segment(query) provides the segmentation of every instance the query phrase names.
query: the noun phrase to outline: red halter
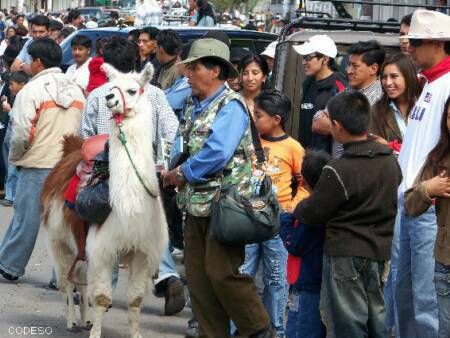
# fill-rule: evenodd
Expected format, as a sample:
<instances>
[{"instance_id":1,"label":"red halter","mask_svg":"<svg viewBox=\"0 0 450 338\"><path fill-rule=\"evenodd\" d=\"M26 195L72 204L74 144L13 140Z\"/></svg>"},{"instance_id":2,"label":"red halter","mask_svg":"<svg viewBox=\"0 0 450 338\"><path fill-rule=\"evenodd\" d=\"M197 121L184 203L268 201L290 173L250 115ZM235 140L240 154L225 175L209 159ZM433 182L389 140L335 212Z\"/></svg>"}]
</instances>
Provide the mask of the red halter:
<instances>
[{"instance_id":1,"label":"red halter","mask_svg":"<svg viewBox=\"0 0 450 338\"><path fill-rule=\"evenodd\" d=\"M123 108L122 112L114 113L112 116L112 118L114 118L116 125L121 125L124 117L125 112L127 112L131 110L131 109L126 107L125 97L124 96L123 91L117 86L115 86L110 89L117 89L119 92L121 97ZM143 94L144 92L144 88L142 87L140 87L139 91L139 95Z\"/></svg>"}]
</instances>

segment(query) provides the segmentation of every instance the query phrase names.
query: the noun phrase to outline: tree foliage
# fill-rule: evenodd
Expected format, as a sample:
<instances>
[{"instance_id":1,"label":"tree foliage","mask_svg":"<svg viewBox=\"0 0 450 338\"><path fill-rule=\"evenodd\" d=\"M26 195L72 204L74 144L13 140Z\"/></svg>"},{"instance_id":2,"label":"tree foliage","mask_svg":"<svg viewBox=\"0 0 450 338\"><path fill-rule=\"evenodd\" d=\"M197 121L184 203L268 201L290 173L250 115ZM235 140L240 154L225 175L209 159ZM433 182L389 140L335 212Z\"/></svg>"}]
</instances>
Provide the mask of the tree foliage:
<instances>
[{"instance_id":1,"label":"tree foliage","mask_svg":"<svg viewBox=\"0 0 450 338\"><path fill-rule=\"evenodd\" d=\"M233 8L238 8L241 12L241 13L245 14L250 11L254 8L258 0L211 0L211 1L216 7L219 11L223 11L232 9Z\"/></svg>"}]
</instances>

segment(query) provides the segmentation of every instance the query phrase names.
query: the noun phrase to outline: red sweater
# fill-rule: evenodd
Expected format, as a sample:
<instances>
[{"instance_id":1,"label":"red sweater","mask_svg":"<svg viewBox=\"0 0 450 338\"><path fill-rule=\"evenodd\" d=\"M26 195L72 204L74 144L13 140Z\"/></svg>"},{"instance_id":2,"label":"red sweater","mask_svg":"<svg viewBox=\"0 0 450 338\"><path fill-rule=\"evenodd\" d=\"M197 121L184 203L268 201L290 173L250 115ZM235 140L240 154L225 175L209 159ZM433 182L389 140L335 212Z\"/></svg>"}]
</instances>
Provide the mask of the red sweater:
<instances>
[{"instance_id":1,"label":"red sweater","mask_svg":"<svg viewBox=\"0 0 450 338\"><path fill-rule=\"evenodd\" d=\"M90 72L89 81L87 88L86 87L87 92L90 92L106 83L107 82L107 78L105 74L101 68L104 62L103 58L95 56L96 57L93 57L88 66L89 72Z\"/></svg>"}]
</instances>

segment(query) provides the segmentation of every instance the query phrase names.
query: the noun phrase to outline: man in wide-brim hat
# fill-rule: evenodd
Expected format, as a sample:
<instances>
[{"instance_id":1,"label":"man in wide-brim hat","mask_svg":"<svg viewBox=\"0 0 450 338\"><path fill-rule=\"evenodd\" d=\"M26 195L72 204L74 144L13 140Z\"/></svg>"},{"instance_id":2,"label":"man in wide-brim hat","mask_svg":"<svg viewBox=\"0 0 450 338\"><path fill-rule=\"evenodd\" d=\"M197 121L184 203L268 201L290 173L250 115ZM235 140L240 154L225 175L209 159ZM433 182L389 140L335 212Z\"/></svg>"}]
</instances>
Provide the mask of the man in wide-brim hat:
<instances>
[{"instance_id":1,"label":"man in wide-brim hat","mask_svg":"<svg viewBox=\"0 0 450 338\"><path fill-rule=\"evenodd\" d=\"M406 215L403 196L406 190L410 188L420 173L428 154L436 146L441 132L440 126L445 104L450 94L450 17L440 12L424 10L416 10L413 15L409 32L407 37L410 43L409 51L421 70L419 76L424 86L421 95L409 114L407 130L399 157L399 161L403 175L403 181L399 188L399 206L393 243L392 262L390 281L393 285L393 290L389 287L384 291L388 311L395 311L397 336L410 338L435 337L444 337L450 337L450 321L448 317L448 300L440 296L450 292L448 277L450 275L449 258L442 260L449 250L441 245L435 247L435 238L446 238L446 227L437 228L435 210L433 206L427 211L418 217L413 218ZM389 307L393 291L394 304ZM438 320L438 302L441 309ZM436 198L430 194L427 198ZM442 290L436 295L436 289ZM438 282L444 279L448 281Z\"/></svg>"},{"instance_id":2,"label":"man in wide-brim hat","mask_svg":"<svg viewBox=\"0 0 450 338\"><path fill-rule=\"evenodd\" d=\"M199 321L199 337L229 338L230 334L230 318L235 322L240 335L252 337L275 337L267 314L250 276L239 274L238 269L244 260L245 245L226 246L210 237L210 208L215 192L220 184L236 184L240 192L245 195L251 193L249 172L252 164L245 158L249 151L254 151L251 135L249 114L240 95L226 86L225 82L228 78L237 77L238 73L229 60L230 52L226 44L216 39L204 38L195 41L192 45L188 58L182 62L186 67L186 75L192 90L192 95L187 104L184 114L184 121L180 125L174 144L172 167L175 169L163 174L165 186L177 186L179 192L177 198L178 206L187 210L187 223L185 229L185 258L186 274L194 313Z\"/></svg>"}]
</instances>

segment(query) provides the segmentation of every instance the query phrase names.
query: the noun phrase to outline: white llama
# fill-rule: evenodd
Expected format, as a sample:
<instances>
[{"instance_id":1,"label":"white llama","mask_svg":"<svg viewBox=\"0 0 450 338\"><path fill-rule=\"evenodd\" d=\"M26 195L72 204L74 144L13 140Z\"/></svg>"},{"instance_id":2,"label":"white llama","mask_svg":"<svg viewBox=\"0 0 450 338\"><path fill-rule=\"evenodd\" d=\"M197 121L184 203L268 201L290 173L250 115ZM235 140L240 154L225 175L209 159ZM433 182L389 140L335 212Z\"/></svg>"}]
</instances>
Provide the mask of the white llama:
<instances>
[{"instance_id":1,"label":"white llama","mask_svg":"<svg viewBox=\"0 0 450 338\"><path fill-rule=\"evenodd\" d=\"M149 280L156 271L168 241L167 225L161 202L153 157L151 103L144 89L153 75L153 67L149 64L141 74L122 74L110 65L104 64L103 69L111 81L111 92L106 97L108 106L114 115L121 116L122 121L118 124L112 118L109 155L110 178L109 178L111 213L102 225L90 225L86 247L88 266L87 282L95 313L90 338L100 338L104 313L112 301L111 277L114 263L118 254L128 265L129 273L128 298L128 310L131 338L140 338L139 316L143 298L147 291ZM76 254L74 238L70 231L71 217L67 217L68 209L63 203L62 194L65 188L57 188L58 182L51 176L62 176L58 171L67 170L67 166L56 166L49 178L48 193L44 188L42 200L43 208L43 222L48 227L49 240L58 268L58 283L65 293L68 305L67 318L67 325L70 330L76 322L71 288L74 286L67 279L67 274ZM86 294L85 287L81 286L81 325L86 327ZM119 138L120 128L126 140L125 147ZM83 278L82 270L77 268L78 278ZM67 153L61 162L70 157ZM67 182L60 184L67 186Z\"/></svg>"}]
</instances>

